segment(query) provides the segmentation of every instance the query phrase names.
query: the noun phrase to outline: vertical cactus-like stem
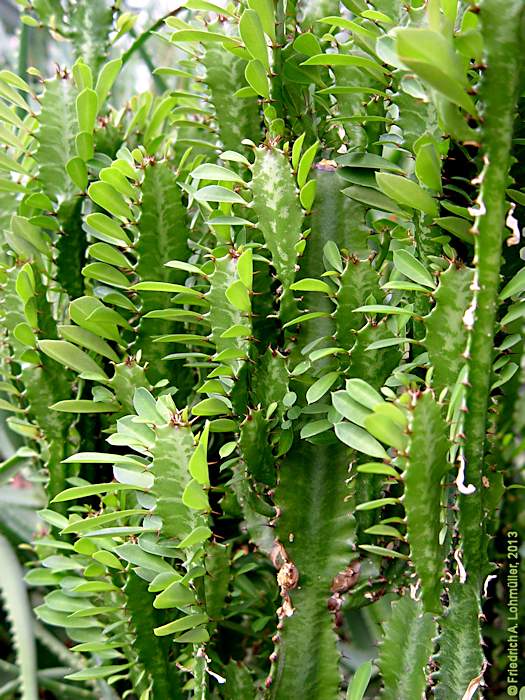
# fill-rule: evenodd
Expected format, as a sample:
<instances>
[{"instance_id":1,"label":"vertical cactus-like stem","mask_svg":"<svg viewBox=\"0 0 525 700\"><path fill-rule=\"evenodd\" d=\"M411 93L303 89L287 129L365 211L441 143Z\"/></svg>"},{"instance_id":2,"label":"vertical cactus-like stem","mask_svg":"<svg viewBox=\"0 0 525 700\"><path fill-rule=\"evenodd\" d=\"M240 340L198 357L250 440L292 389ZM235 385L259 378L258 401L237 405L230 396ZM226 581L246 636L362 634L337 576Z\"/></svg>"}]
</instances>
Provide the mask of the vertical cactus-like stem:
<instances>
[{"instance_id":1,"label":"vertical cactus-like stem","mask_svg":"<svg viewBox=\"0 0 525 700\"><path fill-rule=\"evenodd\" d=\"M469 571L480 580L484 572L484 566L481 492L486 423L492 368L494 330L496 317L501 255L507 205L505 195L509 165L517 91L522 60L520 48L521 44L523 4L520 0L485 0L482 5L481 14L487 66L481 90L483 108L482 149L485 166L482 174L474 229L476 261L473 304L464 318L470 333L467 349L469 368L464 431L466 437L464 449L465 471L465 483L461 484L460 527L463 536L464 564Z\"/></svg>"},{"instance_id":2,"label":"vertical cactus-like stem","mask_svg":"<svg viewBox=\"0 0 525 700\"><path fill-rule=\"evenodd\" d=\"M275 40L273 48L273 59L271 89L272 103L275 108L278 117L283 117L283 95L282 72L282 57L281 53L286 41L286 19L285 0L274 0L275 8Z\"/></svg>"}]
</instances>

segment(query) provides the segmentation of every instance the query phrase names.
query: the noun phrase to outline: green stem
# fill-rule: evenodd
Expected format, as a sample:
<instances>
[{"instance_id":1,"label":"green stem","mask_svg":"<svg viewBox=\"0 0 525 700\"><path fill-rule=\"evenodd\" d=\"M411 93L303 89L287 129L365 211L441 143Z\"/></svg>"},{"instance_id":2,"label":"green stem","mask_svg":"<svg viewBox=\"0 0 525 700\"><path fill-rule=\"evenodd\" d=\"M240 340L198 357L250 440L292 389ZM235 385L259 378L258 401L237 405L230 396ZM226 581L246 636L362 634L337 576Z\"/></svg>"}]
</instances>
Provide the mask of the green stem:
<instances>
[{"instance_id":1,"label":"green stem","mask_svg":"<svg viewBox=\"0 0 525 700\"><path fill-rule=\"evenodd\" d=\"M272 103L276 110L277 116L282 118L284 113L283 106L282 60L282 52L286 39L286 26L285 5L284 0L274 0L275 4L276 34L276 40L273 49L273 73L271 83L271 91Z\"/></svg>"},{"instance_id":2,"label":"green stem","mask_svg":"<svg viewBox=\"0 0 525 700\"><path fill-rule=\"evenodd\" d=\"M22 24L20 29L19 40L19 46L17 68L18 75L25 80L26 78L28 66L29 42L29 32L30 28L28 25ZM19 118L25 118L25 112L22 108L18 108L17 111Z\"/></svg>"},{"instance_id":3,"label":"green stem","mask_svg":"<svg viewBox=\"0 0 525 700\"><path fill-rule=\"evenodd\" d=\"M155 85L159 93L164 93L168 89L168 85L160 75L154 73L155 69L155 65L152 60L144 44L142 43L136 49L142 60L149 70ZM130 33L132 37L139 39L133 29Z\"/></svg>"},{"instance_id":4,"label":"green stem","mask_svg":"<svg viewBox=\"0 0 525 700\"><path fill-rule=\"evenodd\" d=\"M506 191L517 96L522 62L522 30L523 0L484 0L481 7L481 16L485 46L487 67L481 88L483 110L482 139L482 152L485 163L480 190L479 211L475 224L475 259L474 300L472 305L473 321L467 349L469 370L464 431L465 484L474 486L476 491L471 494L463 493L460 500L460 528L463 539L464 561L465 568L480 580L486 572L485 540L481 492L485 450L486 423L491 381L494 339L502 248L507 210Z\"/></svg>"},{"instance_id":5,"label":"green stem","mask_svg":"<svg viewBox=\"0 0 525 700\"><path fill-rule=\"evenodd\" d=\"M135 38L135 40L128 50L121 57L123 66L129 61L137 51L153 74L154 66L150 58L145 49L144 44L152 37L155 32L163 26L165 21L168 17L175 16L184 8L171 11L160 18L141 34ZM159 76L153 76L155 83L161 92L164 92L167 88L165 81ZM132 37L136 35L132 31Z\"/></svg>"}]
</instances>

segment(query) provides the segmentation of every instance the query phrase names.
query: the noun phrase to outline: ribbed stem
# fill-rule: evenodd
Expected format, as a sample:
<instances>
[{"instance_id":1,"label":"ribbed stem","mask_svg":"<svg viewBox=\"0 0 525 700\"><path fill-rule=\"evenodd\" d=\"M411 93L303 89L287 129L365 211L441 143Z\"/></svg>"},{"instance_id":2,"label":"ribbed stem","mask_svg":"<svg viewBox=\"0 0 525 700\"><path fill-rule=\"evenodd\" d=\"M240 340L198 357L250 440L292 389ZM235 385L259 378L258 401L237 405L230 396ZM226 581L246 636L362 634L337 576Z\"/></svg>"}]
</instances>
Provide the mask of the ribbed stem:
<instances>
[{"instance_id":1,"label":"ribbed stem","mask_svg":"<svg viewBox=\"0 0 525 700\"><path fill-rule=\"evenodd\" d=\"M481 132L482 152L485 165L480 180L480 192L475 223L475 264L474 299L471 309L472 325L467 349L469 367L464 434L465 484L474 486L476 491L471 494L462 494L460 502L460 528L463 540L464 564L467 570L479 579L484 575L486 566L481 491L485 449L486 421L490 390L502 246L507 212L506 193L518 86L522 61L522 22L524 6L522 0L483 0L481 15L487 67L481 87L481 98L483 123Z\"/></svg>"},{"instance_id":2,"label":"ribbed stem","mask_svg":"<svg viewBox=\"0 0 525 700\"><path fill-rule=\"evenodd\" d=\"M281 53L286 41L286 25L285 0L274 0L275 6L276 40L273 49L273 59L271 89L272 104L276 110L278 117L283 117L283 97L282 74L282 62Z\"/></svg>"}]
</instances>

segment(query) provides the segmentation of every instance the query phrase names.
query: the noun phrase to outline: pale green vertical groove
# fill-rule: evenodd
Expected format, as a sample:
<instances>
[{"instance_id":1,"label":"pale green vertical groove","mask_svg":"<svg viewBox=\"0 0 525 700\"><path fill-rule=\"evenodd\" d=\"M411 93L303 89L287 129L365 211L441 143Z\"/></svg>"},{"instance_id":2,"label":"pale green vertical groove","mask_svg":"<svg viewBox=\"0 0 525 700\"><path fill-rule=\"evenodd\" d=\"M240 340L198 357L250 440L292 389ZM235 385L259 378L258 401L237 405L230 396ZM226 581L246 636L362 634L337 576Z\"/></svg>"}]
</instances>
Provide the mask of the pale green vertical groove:
<instances>
[{"instance_id":1,"label":"pale green vertical groove","mask_svg":"<svg viewBox=\"0 0 525 700\"><path fill-rule=\"evenodd\" d=\"M465 437L464 456L466 464L465 483L474 486L476 490L472 495L462 495L460 502L460 530L463 538L464 564L469 574L480 580L486 570L482 504L481 496L486 423L490 386L502 245L505 234L505 221L508 208L505 195L509 165L518 86L522 67L522 21L524 5L521 0L486 0L482 3L481 14L487 66L481 88L483 122L481 131L482 153L485 163L478 202L478 213L475 223L475 244L476 264L474 284L474 299L471 309L475 318L466 350L470 359L464 428Z\"/></svg>"}]
</instances>

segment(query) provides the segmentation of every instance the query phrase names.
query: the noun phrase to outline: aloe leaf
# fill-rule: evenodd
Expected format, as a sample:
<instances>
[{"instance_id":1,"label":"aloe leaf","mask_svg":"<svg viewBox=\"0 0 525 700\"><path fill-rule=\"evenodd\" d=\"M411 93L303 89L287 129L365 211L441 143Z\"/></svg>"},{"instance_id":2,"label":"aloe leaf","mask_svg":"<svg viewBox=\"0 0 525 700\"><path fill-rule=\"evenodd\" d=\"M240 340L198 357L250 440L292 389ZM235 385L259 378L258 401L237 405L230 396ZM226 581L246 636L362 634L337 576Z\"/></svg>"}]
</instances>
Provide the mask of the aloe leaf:
<instances>
[{"instance_id":1,"label":"aloe leaf","mask_svg":"<svg viewBox=\"0 0 525 700\"><path fill-rule=\"evenodd\" d=\"M13 636L14 645L16 650L21 696L22 700L36 700L39 695L39 691L37 679L37 670L36 647L33 630L33 620L20 565L11 547L6 539L0 534L0 561L3 571L10 573L1 577L0 591Z\"/></svg>"}]
</instances>

